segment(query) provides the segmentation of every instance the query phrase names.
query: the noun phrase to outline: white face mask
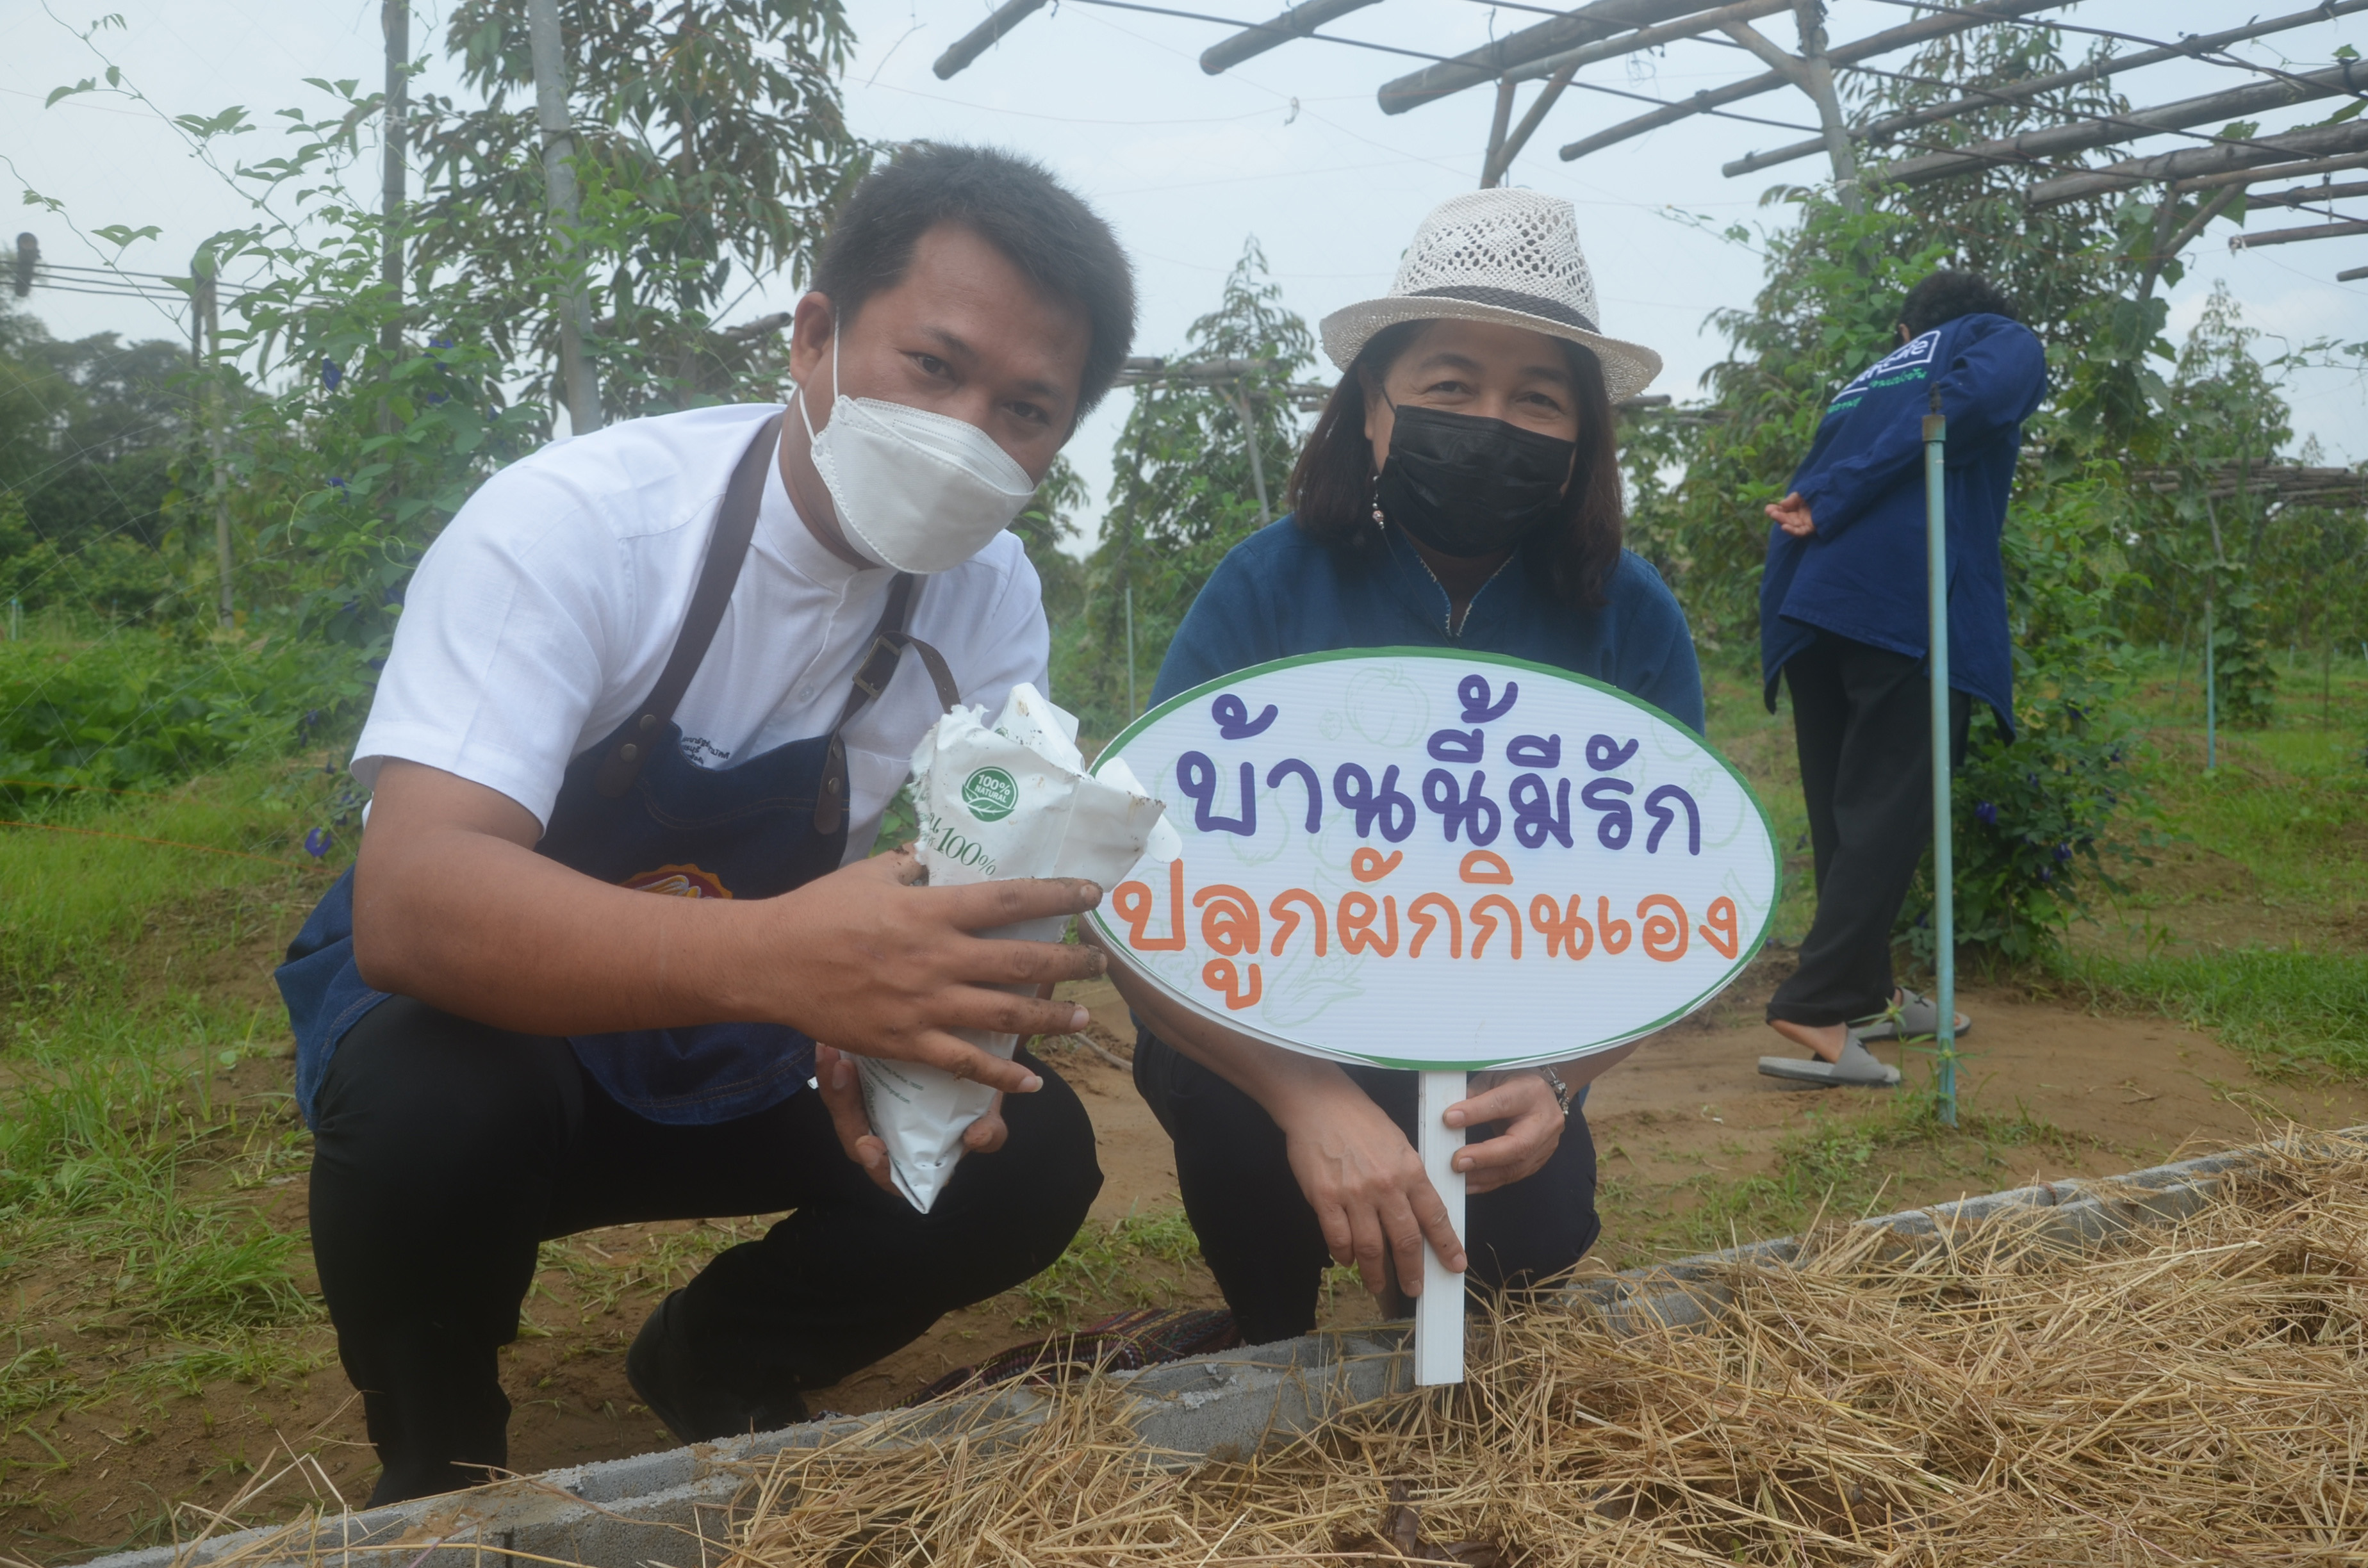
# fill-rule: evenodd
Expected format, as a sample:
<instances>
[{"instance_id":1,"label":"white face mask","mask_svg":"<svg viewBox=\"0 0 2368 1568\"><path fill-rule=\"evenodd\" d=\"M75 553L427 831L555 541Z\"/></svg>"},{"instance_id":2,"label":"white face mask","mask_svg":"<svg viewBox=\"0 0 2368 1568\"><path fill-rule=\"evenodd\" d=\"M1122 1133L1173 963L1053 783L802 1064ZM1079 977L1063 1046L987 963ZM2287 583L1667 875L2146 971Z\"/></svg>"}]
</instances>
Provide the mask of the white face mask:
<instances>
[{"instance_id":1,"label":"white face mask","mask_svg":"<svg viewBox=\"0 0 2368 1568\"><path fill-rule=\"evenodd\" d=\"M841 529L860 553L902 573L932 574L951 569L977 553L1014 519L1034 493L1035 483L985 432L968 423L910 406L837 392L826 426L815 432L803 387L795 394L810 437L812 459L835 504ZM833 390L838 387L838 335L833 332Z\"/></svg>"}]
</instances>

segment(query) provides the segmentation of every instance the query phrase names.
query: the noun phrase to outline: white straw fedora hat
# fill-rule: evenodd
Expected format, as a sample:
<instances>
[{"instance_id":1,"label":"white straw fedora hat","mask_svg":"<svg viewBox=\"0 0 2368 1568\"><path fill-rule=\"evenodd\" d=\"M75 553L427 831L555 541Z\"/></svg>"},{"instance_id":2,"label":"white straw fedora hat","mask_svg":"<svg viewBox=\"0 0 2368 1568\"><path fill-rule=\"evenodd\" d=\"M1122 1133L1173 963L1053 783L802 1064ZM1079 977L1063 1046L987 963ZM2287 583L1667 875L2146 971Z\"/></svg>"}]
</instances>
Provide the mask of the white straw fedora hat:
<instances>
[{"instance_id":1,"label":"white straw fedora hat","mask_svg":"<svg viewBox=\"0 0 2368 1568\"><path fill-rule=\"evenodd\" d=\"M1344 373L1374 334L1398 323L1448 318L1518 326L1580 344L1599 357L1612 403L1635 395L1653 381L1663 368L1660 356L1648 347L1603 335L1591 275L1577 237L1574 205L1566 200L1526 189L1479 190L1452 198L1429 212L1417 230L1387 295L1345 307L1325 317L1320 330L1326 354Z\"/></svg>"}]
</instances>

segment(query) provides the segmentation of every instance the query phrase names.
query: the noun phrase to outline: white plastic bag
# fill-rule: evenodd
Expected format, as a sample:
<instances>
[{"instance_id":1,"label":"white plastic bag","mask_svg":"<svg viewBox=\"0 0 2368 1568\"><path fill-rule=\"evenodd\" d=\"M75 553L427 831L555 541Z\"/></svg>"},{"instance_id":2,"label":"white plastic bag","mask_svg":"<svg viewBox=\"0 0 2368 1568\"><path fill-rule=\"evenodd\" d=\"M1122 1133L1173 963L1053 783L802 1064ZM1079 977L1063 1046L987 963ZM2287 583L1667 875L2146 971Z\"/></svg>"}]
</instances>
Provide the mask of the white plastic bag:
<instances>
[{"instance_id":1,"label":"white plastic bag","mask_svg":"<svg viewBox=\"0 0 2368 1568\"><path fill-rule=\"evenodd\" d=\"M1032 877L1078 877L1113 887L1146 852L1164 862L1181 853L1180 839L1163 819L1164 808L1120 761L1099 778L1088 775L1075 740L1077 721L1025 683L1015 687L992 727L984 722L984 708L960 708L943 717L916 746L912 766L919 821L919 858L933 887ZM993 1103L996 1090L918 1063L856 1056L866 1108L873 1130L886 1146L894 1185L920 1212L928 1212L962 1154L962 1135ZM1054 916L980 933L988 937L1057 941L1067 917ZM959 1029L959 1037L1008 1060L1017 1046L1016 1035Z\"/></svg>"}]
</instances>

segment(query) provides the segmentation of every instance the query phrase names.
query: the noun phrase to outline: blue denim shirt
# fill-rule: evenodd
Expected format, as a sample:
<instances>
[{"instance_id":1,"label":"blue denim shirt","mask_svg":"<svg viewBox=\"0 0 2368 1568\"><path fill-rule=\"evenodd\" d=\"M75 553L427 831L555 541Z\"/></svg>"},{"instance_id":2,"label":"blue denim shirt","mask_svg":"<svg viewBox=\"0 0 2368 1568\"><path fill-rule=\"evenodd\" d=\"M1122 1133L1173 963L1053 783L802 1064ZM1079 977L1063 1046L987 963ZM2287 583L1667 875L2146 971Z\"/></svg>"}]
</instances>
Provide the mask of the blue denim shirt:
<instances>
[{"instance_id":1,"label":"blue denim shirt","mask_svg":"<svg viewBox=\"0 0 2368 1568\"><path fill-rule=\"evenodd\" d=\"M1285 657L1356 647L1419 646L1473 649L1554 665L1599 679L1650 704L1700 733L1705 721L1700 672L1684 614L1659 574L1641 558L1624 551L1606 586L1607 603L1591 610L1560 604L1542 582L1526 552L1520 552L1474 597L1460 631L1449 632L1450 597L1401 532L1390 529L1385 551L1351 553L1308 537L1288 515L1232 548L1186 615L1160 668L1154 702L1252 665Z\"/></svg>"}]
</instances>

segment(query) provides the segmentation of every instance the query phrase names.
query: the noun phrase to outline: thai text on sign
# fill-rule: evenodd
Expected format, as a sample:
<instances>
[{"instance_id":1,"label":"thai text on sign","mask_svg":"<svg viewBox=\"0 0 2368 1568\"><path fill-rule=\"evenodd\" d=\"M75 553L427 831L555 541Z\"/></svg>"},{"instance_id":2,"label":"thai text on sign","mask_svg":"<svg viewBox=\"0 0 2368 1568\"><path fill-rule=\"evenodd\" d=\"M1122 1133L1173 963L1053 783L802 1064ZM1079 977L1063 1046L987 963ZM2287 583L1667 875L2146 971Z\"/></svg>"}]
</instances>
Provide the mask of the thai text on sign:
<instances>
[{"instance_id":1,"label":"thai text on sign","mask_svg":"<svg viewBox=\"0 0 2368 1568\"><path fill-rule=\"evenodd\" d=\"M1780 863L1765 815L1739 774L1690 730L1616 689L1547 665L1439 650L1368 650L1259 665L1162 703L1107 748L1167 801L1184 852L1172 862L1143 861L1089 918L1131 963L1193 1011L1276 1045L1346 1060L1432 1069L1564 1060L1625 1043L1699 1007L1737 976L1763 941L1778 898Z\"/></svg>"}]
</instances>

